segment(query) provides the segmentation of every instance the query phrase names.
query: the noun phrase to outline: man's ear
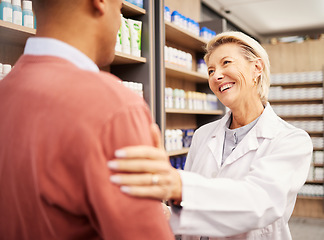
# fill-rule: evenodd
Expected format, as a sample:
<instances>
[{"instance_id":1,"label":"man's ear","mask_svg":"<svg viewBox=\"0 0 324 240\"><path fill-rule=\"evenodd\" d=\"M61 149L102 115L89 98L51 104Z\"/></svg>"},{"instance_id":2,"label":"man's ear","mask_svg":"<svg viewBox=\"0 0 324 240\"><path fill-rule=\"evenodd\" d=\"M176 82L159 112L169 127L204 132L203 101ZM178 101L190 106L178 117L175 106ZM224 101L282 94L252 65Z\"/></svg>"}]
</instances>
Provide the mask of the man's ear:
<instances>
[{"instance_id":1,"label":"man's ear","mask_svg":"<svg viewBox=\"0 0 324 240\"><path fill-rule=\"evenodd\" d=\"M264 66L263 61L259 58L256 60L255 61L254 67L255 73L255 77L257 77L261 75L263 71Z\"/></svg>"},{"instance_id":2,"label":"man's ear","mask_svg":"<svg viewBox=\"0 0 324 240\"><path fill-rule=\"evenodd\" d=\"M106 7L105 5L107 4L107 0L91 0L94 8L100 15L103 15L105 11Z\"/></svg>"}]
</instances>

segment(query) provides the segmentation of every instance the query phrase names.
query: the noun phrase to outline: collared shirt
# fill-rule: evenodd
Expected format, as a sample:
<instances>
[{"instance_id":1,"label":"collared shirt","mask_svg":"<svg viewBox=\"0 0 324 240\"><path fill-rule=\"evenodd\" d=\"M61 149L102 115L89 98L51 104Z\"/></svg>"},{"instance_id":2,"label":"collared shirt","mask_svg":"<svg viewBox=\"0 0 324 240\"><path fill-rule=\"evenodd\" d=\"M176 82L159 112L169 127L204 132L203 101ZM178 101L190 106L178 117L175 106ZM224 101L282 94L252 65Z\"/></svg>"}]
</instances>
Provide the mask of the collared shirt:
<instances>
[{"instance_id":1,"label":"collared shirt","mask_svg":"<svg viewBox=\"0 0 324 240\"><path fill-rule=\"evenodd\" d=\"M95 72L99 72L98 66L87 56L79 50L72 46L66 43L59 40L53 38L39 37L32 37L27 40L24 52L24 54L41 56L43 55L59 57L69 61L81 69Z\"/></svg>"},{"instance_id":2,"label":"collared shirt","mask_svg":"<svg viewBox=\"0 0 324 240\"><path fill-rule=\"evenodd\" d=\"M226 124L224 141L222 159L222 164L224 163L226 159L234 150L241 141L253 127L254 127L261 115L259 117L250 123L246 125L239 128L233 129L229 129L230 125L232 117L232 116L229 118Z\"/></svg>"}]
</instances>

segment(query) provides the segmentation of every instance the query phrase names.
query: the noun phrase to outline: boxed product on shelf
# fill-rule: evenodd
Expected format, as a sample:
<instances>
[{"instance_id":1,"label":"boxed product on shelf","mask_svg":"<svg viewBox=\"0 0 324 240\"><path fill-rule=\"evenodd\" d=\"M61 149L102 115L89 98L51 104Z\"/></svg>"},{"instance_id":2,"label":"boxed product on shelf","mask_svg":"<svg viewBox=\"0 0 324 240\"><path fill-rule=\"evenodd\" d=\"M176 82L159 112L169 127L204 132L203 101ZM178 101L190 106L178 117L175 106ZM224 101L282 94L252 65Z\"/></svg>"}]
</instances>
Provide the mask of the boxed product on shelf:
<instances>
[{"instance_id":1,"label":"boxed product on shelf","mask_svg":"<svg viewBox=\"0 0 324 240\"><path fill-rule=\"evenodd\" d=\"M270 87L269 96L269 101L273 100L282 99L284 100L289 99L302 99L319 98L323 98L323 92L322 88L294 88L288 89L280 87Z\"/></svg>"},{"instance_id":2,"label":"boxed product on shelf","mask_svg":"<svg viewBox=\"0 0 324 240\"><path fill-rule=\"evenodd\" d=\"M289 73L271 74L270 78L272 84L283 83L291 83L310 82L322 82L323 80L323 75L322 71L311 71L309 72L305 72Z\"/></svg>"},{"instance_id":3,"label":"boxed product on shelf","mask_svg":"<svg viewBox=\"0 0 324 240\"><path fill-rule=\"evenodd\" d=\"M218 101L216 96L213 94L208 94L199 92L189 91L185 92L184 90L180 89L165 88L165 108L177 109L200 110L204 110L208 111L212 110L216 110L218 109L217 104Z\"/></svg>"},{"instance_id":4,"label":"boxed product on shelf","mask_svg":"<svg viewBox=\"0 0 324 240\"><path fill-rule=\"evenodd\" d=\"M311 138L313 145L314 148L323 148L324 146L323 141L323 137L311 137Z\"/></svg>"},{"instance_id":5,"label":"boxed product on shelf","mask_svg":"<svg viewBox=\"0 0 324 240\"><path fill-rule=\"evenodd\" d=\"M1 80L11 71L12 67L10 64L4 64L0 63L0 80Z\"/></svg>"},{"instance_id":6,"label":"boxed product on shelf","mask_svg":"<svg viewBox=\"0 0 324 240\"><path fill-rule=\"evenodd\" d=\"M197 64L197 72L204 74L208 76L208 69L207 65L204 60L205 59L198 59Z\"/></svg>"},{"instance_id":7,"label":"boxed product on shelf","mask_svg":"<svg viewBox=\"0 0 324 240\"><path fill-rule=\"evenodd\" d=\"M128 18L128 23L130 34L130 42L131 54L134 56L140 57L141 55L141 36L142 26L142 22L140 21L129 19Z\"/></svg>"},{"instance_id":8,"label":"boxed product on shelf","mask_svg":"<svg viewBox=\"0 0 324 240\"><path fill-rule=\"evenodd\" d=\"M187 69L192 70L192 56L190 53L171 47L165 46L165 61L183 67Z\"/></svg>"},{"instance_id":9,"label":"boxed product on shelf","mask_svg":"<svg viewBox=\"0 0 324 240\"><path fill-rule=\"evenodd\" d=\"M11 0L2 0L0 4L0 20L6 21L7 22L11 22L12 24L13 5L12 7Z\"/></svg>"},{"instance_id":10,"label":"boxed product on shelf","mask_svg":"<svg viewBox=\"0 0 324 240\"><path fill-rule=\"evenodd\" d=\"M215 35L216 37L216 32L206 27L202 27L200 30L200 36L206 40L208 41L212 39Z\"/></svg>"},{"instance_id":11,"label":"boxed product on shelf","mask_svg":"<svg viewBox=\"0 0 324 240\"><path fill-rule=\"evenodd\" d=\"M308 173L307 180L308 181L313 181L314 179L314 167L312 163L311 165Z\"/></svg>"},{"instance_id":12,"label":"boxed product on shelf","mask_svg":"<svg viewBox=\"0 0 324 240\"><path fill-rule=\"evenodd\" d=\"M120 51L124 53L134 55L132 56L140 57L141 55L141 42L142 22L136 20L124 18L122 14L121 15L121 24L116 37L117 37L115 49L116 51Z\"/></svg>"},{"instance_id":13,"label":"boxed product on shelf","mask_svg":"<svg viewBox=\"0 0 324 240\"><path fill-rule=\"evenodd\" d=\"M184 129L182 130L183 132L183 147L185 148L189 148L191 146L192 138L194 133L194 129Z\"/></svg>"},{"instance_id":14,"label":"boxed product on shelf","mask_svg":"<svg viewBox=\"0 0 324 240\"><path fill-rule=\"evenodd\" d=\"M290 121L288 120L287 122L296 127L302 129L306 131L313 132L322 132L323 130L323 121Z\"/></svg>"},{"instance_id":15,"label":"boxed product on shelf","mask_svg":"<svg viewBox=\"0 0 324 240\"><path fill-rule=\"evenodd\" d=\"M122 46L121 31L121 25L117 33L117 38L115 47L115 51L122 52Z\"/></svg>"},{"instance_id":16,"label":"boxed product on shelf","mask_svg":"<svg viewBox=\"0 0 324 240\"><path fill-rule=\"evenodd\" d=\"M298 105L272 105L273 110L279 115L282 116L289 116L300 115L304 116L315 115L323 115L323 105L321 104L302 104Z\"/></svg>"},{"instance_id":17,"label":"boxed product on shelf","mask_svg":"<svg viewBox=\"0 0 324 240\"><path fill-rule=\"evenodd\" d=\"M323 186L319 185L317 185L305 184L300 190L298 194L299 195L306 196L310 196L315 197L313 196L322 197L324 196L324 190Z\"/></svg>"},{"instance_id":18,"label":"boxed product on shelf","mask_svg":"<svg viewBox=\"0 0 324 240\"><path fill-rule=\"evenodd\" d=\"M183 15L177 11L173 11L171 15L171 22L189 32L197 36L201 35L200 34L200 30L199 23L190 18L187 17ZM170 13L170 9L167 7L164 8L165 13L164 16L166 21L170 21L169 15Z\"/></svg>"},{"instance_id":19,"label":"boxed product on shelf","mask_svg":"<svg viewBox=\"0 0 324 240\"><path fill-rule=\"evenodd\" d=\"M136 93L142 97L143 97L143 84L141 83L126 81L120 81L123 85Z\"/></svg>"},{"instance_id":20,"label":"boxed product on shelf","mask_svg":"<svg viewBox=\"0 0 324 240\"><path fill-rule=\"evenodd\" d=\"M34 15L32 9L32 1L22 1L22 20L22 25L26 27L33 28L35 28L35 22Z\"/></svg>"},{"instance_id":21,"label":"boxed product on shelf","mask_svg":"<svg viewBox=\"0 0 324 240\"><path fill-rule=\"evenodd\" d=\"M175 151L180 150L184 148L189 148L191 144L193 135L194 133L194 129L166 129L165 132L165 147L166 151Z\"/></svg>"},{"instance_id":22,"label":"boxed product on shelf","mask_svg":"<svg viewBox=\"0 0 324 240\"><path fill-rule=\"evenodd\" d=\"M21 26L23 25L22 22L22 15L21 0L12 0L13 11L12 20L13 23Z\"/></svg>"},{"instance_id":23,"label":"boxed product on shelf","mask_svg":"<svg viewBox=\"0 0 324 240\"><path fill-rule=\"evenodd\" d=\"M323 151L314 151L313 154L314 164L323 164L324 162L323 155Z\"/></svg>"},{"instance_id":24,"label":"boxed product on shelf","mask_svg":"<svg viewBox=\"0 0 324 240\"><path fill-rule=\"evenodd\" d=\"M181 150L183 147L182 137L183 139L183 133L181 129L166 129L165 132L165 147L166 151L170 151Z\"/></svg>"},{"instance_id":25,"label":"boxed product on shelf","mask_svg":"<svg viewBox=\"0 0 324 240\"><path fill-rule=\"evenodd\" d=\"M13 23L19 25L31 28L36 28L36 22L34 14L32 10L32 1L28 1L26 0L22 1L22 5L20 0L2 0L0 4L0 20Z\"/></svg>"},{"instance_id":26,"label":"boxed product on shelf","mask_svg":"<svg viewBox=\"0 0 324 240\"><path fill-rule=\"evenodd\" d=\"M128 54L132 53L131 52L130 43L130 32L128 23L127 19L122 16L121 17L121 34L122 52Z\"/></svg>"},{"instance_id":27,"label":"boxed product on shelf","mask_svg":"<svg viewBox=\"0 0 324 240\"><path fill-rule=\"evenodd\" d=\"M323 181L324 172L324 168L320 167L316 167L314 170L314 180L317 181Z\"/></svg>"},{"instance_id":28,"label":"boxed product on shelf","mask_svg":"<svg viewBox=\"0 0 324 240\"><path fill-rule=\"evenodd\" d=\"M186 160L186 156L185 155L181 155L183 156L170 157L170 162L171 164L174 168L183 170L185 165Z\"/></svg>"},{"instance_id":29,"label":"boxed product on shelf","mask_svg":"<svg viewBox=\"0 0 324 240\"><path fill-rule=\"evenodd\" d=\"M126 0L126 1L135 5L141 8L143 8L143 0Z\"/></svg>"},{"instance_id":30,"label":"boxed product on shelf","mask_svg":"<svg viewBox=\"0 0 324 240\"><path fill-rule=\"evenodd\" d=\"M165 21L170 22L171 22L171 13L169 7L165 6L164 9L164 17Z\"/></svg>"}]
</instances>

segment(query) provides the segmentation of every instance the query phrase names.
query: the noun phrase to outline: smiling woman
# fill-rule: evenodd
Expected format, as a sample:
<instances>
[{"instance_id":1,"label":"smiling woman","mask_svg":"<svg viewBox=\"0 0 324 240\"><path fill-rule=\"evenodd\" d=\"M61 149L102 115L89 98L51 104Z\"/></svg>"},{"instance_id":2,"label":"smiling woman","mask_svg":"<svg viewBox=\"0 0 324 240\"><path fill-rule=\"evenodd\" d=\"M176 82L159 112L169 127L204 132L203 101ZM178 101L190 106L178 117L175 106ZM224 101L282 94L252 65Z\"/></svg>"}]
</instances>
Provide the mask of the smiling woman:
<instances>
[{"instance_id":1,"label":"smiling woman","mask_svg":"<svg viewBox=\"0 0 324 240\"><path fill-rule=\"evenodd\" d=\"M220 238L257 240L276 239L291 240L288 222L294 208L297 193L306 179L312 155L312 143L307 133L285 122L276 115L267 101L269 84L269 70L270 66L267 54L260 44L245 34L238 32L225 32L218 35L208 43L205 59L208 66L209 78L209 86L223 104L231 110L221 119L205 125L196 130L186 161L185 171L179 171L171 167L166 154L163 148L141 147L131 147L118 151L117 159L108 164L116 173L111 180L120 186L123 192L132 196L156 198L161 200L168 199L172 207L171 226L175 234L209 236L211 240ZM156 130L153 130L153 137L158 144L159 138Z\"/></svg>"},{"instance_id":2,"label":"smiling woman","mask_svg":"<svg viewBox=\"0 0 324 240\"><path fill-rule=\"evenodd\" d=\"M265 51L256 41L244 34L239 32L226 32L217 36L207 44L205 59L208 67L209 79L209 85L211 89L223 104L232 110L232 127L243 126L257 118L261 113L266 104L269 87L269 68L270 66L267 54ZM250 113L249 118L241 119L242 111Z\"/></svg>"}]
</instances>

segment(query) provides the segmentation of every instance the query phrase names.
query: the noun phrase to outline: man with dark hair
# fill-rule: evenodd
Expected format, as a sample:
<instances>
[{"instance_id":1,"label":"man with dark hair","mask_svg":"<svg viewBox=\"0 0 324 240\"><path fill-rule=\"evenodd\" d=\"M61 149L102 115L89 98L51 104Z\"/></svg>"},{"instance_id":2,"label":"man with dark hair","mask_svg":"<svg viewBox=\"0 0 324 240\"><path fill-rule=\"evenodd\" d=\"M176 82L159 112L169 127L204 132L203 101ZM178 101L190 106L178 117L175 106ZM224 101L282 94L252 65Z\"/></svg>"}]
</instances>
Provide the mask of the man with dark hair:
<instances>
[{"instance_id":1,"label":"man with dark hair","mask_svg":"<svg viewBox=\"0 0 324 240\"><path fill-rule=\"evenodd\" d=\"M116 77L108 73L101 72L98 67L109 64L113 61L116 36L120 23L120 11L123 0L33 0L38 26L36 37L27 40L24 54L17 62L14 68L0 84L0 239L16 239L45 240L58 239L110 239L114 240L139 239L168 240L174 238L162 210L160 202L148 199L141 199L130 197L120 192L118 187L110 183L109 179L111 172L106 167L107 161L114 158L115 149L132 145L153 145L149 129L152 122L149 110L143 99L121 85Z\"/></svg>"}]
</instances>

